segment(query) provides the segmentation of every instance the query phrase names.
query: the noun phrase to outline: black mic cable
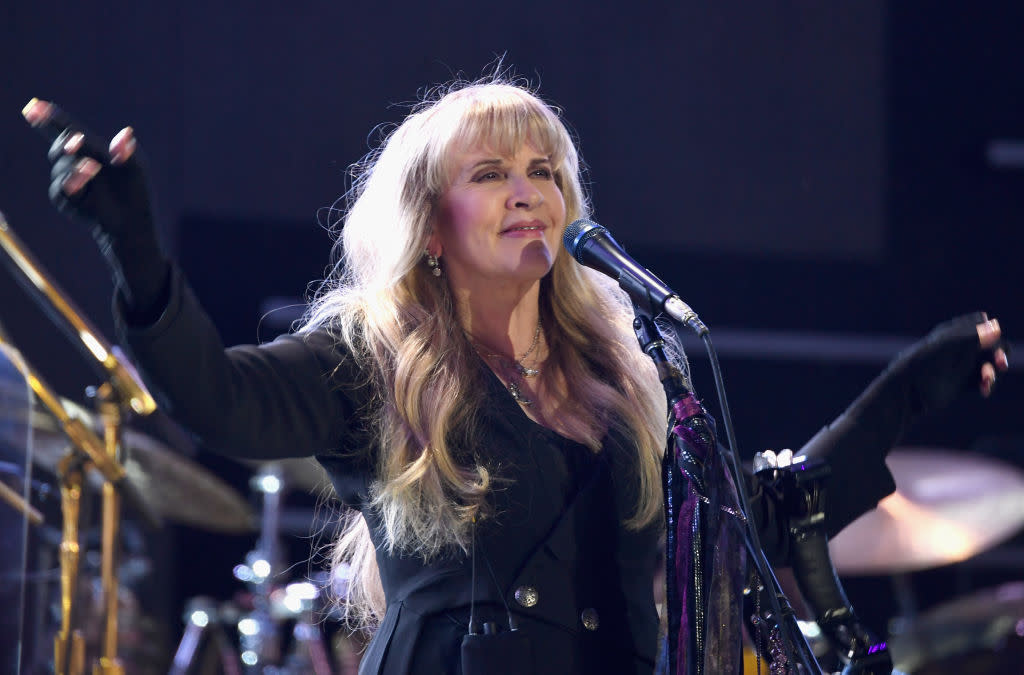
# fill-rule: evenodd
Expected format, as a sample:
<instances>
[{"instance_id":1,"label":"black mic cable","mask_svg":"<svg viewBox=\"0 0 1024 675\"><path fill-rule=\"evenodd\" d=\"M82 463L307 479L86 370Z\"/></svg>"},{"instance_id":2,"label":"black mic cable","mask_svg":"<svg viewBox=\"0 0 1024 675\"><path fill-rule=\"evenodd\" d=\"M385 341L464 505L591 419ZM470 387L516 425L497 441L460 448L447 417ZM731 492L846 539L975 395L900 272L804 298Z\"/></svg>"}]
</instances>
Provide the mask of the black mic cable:
<instances>
[{"instance_id":1,"label":"black mic cable","mask_svg":"<svg viewBox=\"0 0 1024 675\"><path fill-rule=\"evenodd\" d=\"M769 603L781 629L788 633L790 639L782 641L790 663L797 663L795 647L799 639L799 660L809 673L821 672L806 641L800 632L791 608L784 612L780 598L781 592L779 584L765 557L758 532L753 520L745 480L738 461L739 452L719 361L707 327L692 309L669 287L656 276L629 256L605 228L587 219L578 219L567 226L563 236L563 245L577 262L617 280L620 286L636 304L649 311L652 317L661 312L690 328L702 339L711 365L728 447L721 451L727 458L726 464L735 485L740 508L745 517L747 540L750 556L759 577L775 591L768 594Z\"/></svg>"}]
</instances>

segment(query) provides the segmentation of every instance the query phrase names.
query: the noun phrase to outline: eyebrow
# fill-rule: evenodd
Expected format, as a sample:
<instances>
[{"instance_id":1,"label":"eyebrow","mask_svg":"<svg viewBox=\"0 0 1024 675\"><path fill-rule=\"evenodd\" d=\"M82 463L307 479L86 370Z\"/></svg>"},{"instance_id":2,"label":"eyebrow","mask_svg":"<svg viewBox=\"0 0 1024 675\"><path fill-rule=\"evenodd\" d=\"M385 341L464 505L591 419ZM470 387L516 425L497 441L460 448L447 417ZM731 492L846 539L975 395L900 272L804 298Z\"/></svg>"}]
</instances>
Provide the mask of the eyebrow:
<instances>
[{"instance_id":1,"label":"eyebrow","mask_svg":"<svg viewBox=\"0 0 1024 675\"><path fill-rule=\"evenodd\" d=\"M504 163L505 160L501 158L489 158L478 161L467 170L471 172L483 167L492 166L498 166ZM543 164L548 164L552 161L550 156L543 156L541 157L537 157L531 160L528 166L532 167Z\"/></svg>"}]
</instances>

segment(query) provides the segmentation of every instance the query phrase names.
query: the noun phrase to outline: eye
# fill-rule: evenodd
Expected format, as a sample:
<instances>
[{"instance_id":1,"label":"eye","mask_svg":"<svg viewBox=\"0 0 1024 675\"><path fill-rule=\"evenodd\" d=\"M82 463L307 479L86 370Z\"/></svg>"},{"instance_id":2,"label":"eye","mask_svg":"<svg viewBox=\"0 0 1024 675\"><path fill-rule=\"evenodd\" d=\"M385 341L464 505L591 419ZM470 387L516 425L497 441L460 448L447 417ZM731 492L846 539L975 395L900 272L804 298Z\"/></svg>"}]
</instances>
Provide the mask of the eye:
<instances>
[{"instance_id":1,"label":"eye","mask_svg":"<svg viewBox=\"0 0 1024 675\"><path fill-rule=\"evenodd\" d=\"M475 182L485 182L498 179L501 177L501 173L495 170L489 170L474 177L473 180Z\"/></svg>"},{"instance_id":2,"label":"eye","mask_svg":"<svg viewBox=\"0 0 1024 675\"><path fill-rule=\"evenodd\" d=\"M551 179L553 176L553 172L550 167L542 167L534 170L531 174L532 176L541 178L546 179Z\"/></svg>"}]
</instances>

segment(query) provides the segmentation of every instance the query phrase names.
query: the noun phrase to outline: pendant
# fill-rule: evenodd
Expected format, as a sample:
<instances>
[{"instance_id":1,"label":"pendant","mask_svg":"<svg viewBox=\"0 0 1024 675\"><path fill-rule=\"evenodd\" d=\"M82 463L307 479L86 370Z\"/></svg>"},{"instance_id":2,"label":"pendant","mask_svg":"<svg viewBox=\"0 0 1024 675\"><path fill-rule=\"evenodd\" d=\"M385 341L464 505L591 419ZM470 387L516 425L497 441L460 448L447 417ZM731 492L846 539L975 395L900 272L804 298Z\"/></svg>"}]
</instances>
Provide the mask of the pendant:
<instances>
[{"instance_id":1,"label":"pendant","mask_svg":"<svg viewBox=\"0 0 1024 675\"><path fill-rule=\"evenodd\" d=\"M540 371L539 369L529 368L517 361L516 360L515 365L517 370L521 376L526 377L533 377L539 375Z\"/></svg>"},{"instance_id":2,"label":"pendant","mask_svg":"<svg viewBox=\"0 0 1024 675\"><path fill-rule=\"evenodd\" d=\"M509 380L507 387L513 399L518 403L524 406L531 406L533 402L523 396L518 384L514 381Z\"/></svg>"}]
</instances>

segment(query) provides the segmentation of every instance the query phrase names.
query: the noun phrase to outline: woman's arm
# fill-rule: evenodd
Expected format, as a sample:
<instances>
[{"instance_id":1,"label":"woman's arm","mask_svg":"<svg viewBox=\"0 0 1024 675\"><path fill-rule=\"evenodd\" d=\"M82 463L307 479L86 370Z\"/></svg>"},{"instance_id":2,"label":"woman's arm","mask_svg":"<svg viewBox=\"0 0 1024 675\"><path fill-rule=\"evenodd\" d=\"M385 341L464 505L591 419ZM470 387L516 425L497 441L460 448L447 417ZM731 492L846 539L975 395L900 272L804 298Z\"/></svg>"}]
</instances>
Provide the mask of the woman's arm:
<instances>
[{"instance_id":1,"label":"woman's arm","mask_svg":"<svg viewBox=\"0 0 1024 675\"><path fill-rule=\"evenodd\" d=\"M49 158L52 164L50 198L61 211L88 224L113 273L116 290L114 312L119 335L131 352L142 374L167 412L197 435L213 450L233 455L260 458L306 456L328 452L343 445L348 421L357 411L356 368L325 331L302 336L285 336L265 346L237 347L225 350L218 332L180 274L161 250L153 218L148 187L137 141L130 127L117 134L106 148L54 104L34 99L23 111L26 120L51 142Z\"/></svg>"}]
</instances>

